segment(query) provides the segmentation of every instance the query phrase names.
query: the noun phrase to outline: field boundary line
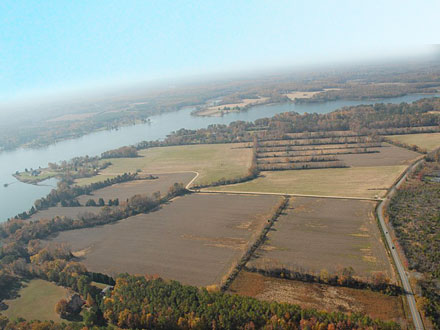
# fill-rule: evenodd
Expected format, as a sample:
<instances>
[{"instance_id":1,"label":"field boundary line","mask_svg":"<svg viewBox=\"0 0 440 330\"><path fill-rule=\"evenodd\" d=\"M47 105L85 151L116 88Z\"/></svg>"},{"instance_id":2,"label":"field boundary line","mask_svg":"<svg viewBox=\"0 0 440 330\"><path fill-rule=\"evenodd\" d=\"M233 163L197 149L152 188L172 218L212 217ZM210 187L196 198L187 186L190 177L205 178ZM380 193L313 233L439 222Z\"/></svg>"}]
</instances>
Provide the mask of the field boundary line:
<instances>
[{"instance_id":1,"label":"field boundary line","mask_svg":"<svg viewBox=\"0 0 440 330\"><path fill-rule=\"evenodd\" d=\"M280 196L299 197L320 198L339 199L362 200L379 202L384 200L384 198L357 197L355 196L344 196L324 195L302 194L283 193L273 192L239 191L227 191L229 190L220 191L205 189L192 189L191 186L194 182L200 175L200 173L196 171L175 171L171 172L155 172L150 174L155 175L160 175L186 173L191 173L196 174L186 186L185 189L186 189L194 193L207 193L224 194L259 195L273 195Z\"/></svg>"},{"instance_id":2,"label":"field boundary line","mask_svg":"<svg viewBox=\"0 0 440 330\"><path fill-rule=\"evenodd\" d=\"M204 190L191 190L192 192L199 193L231 194L248 195L274 195L278 196L301 197L317 198L340 199L363 200L378 202L384 200L381 198L355 197L351 196L342 196L320 195L296 194L285 193L265 192L231 191L221 191L202 189Z\"/></svg>"},{"instance_id":3,"label":"field boundary line","mask_svg":"<svg viewBox=\"0 0 440 330\"><path fill-rule=\"evenodd\" d=\"M252 244L249 244L247 249L242 256L235 266L231 270L226 279L221 285L220 291L224 292L229 289L230 286L240 272L246 265L252 257L257 250L265 241L267 235L279 217L287 207L289 203L289 197L283 196L284 197L276 206L276 208L268 220L268 222L262 229L260 233Z\"/></svg>"}]
</instances>

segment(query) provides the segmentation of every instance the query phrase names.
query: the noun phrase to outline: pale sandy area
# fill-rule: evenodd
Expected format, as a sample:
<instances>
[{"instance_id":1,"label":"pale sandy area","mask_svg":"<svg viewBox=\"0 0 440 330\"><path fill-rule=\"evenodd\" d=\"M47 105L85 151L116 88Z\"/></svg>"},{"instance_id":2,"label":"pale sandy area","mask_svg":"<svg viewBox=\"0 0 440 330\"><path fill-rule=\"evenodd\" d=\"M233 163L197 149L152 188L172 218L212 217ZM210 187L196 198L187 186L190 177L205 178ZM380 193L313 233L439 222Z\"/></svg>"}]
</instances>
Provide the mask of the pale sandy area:
<instances>
[{"instance_id":1,"label":"pale sandy area","mask_svg":"<svg viewBox=\"0 0 440 330\"><path fill-rule=\"evenodd\" d=\"M214 106L211 106L198 112L197 111L197 115L202 116L219 116L223 113L238 111L240 111L236 109L232 109L237 107L241 108L260 104L266 102L268 99L268 97L261 97L257 99L244 99L240 100L243 102L236 103L226 104ZM226 108L231 108L228 110L223 110Z\"/></svg>"}]
</instances>

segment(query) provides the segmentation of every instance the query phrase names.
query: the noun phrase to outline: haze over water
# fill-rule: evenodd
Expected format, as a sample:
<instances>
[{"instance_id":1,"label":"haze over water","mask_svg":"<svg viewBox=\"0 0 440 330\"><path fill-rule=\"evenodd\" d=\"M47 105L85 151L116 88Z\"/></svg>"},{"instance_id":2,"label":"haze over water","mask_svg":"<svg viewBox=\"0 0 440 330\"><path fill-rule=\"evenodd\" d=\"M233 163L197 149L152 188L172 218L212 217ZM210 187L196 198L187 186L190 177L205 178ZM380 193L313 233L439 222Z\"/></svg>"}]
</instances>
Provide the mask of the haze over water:
<instances>
[{"instance_id":1,"label":"haze over water","mask_svg":"<svg viewBox=\"0 0 440 330\"><path fill-rule=\"evenodd\" d=\"M35 200L48 194L56 185L56 179L49 180L39 185L25 184L17 181L12 175L16 171L22 171L26 168L46 167L49 162L57 162L79 156L96 156L105 151L127 145L135 144L141 141L163 139L170 133L181 128L192 129L204 128L211 124L228 124L236 120L251 121L289 111L294 111L300 113L308 112L327 113L342 107L363 104L370 104L379 102L390 103L412 102L427 96L417 94L374 101L348 101L342 100L311 104L298 104L290 103L256 106L244 112L233 113L220 117L197 117L191 115L191 108L151 117L151 123L125 127L115 130L98 132L86 135L80 138L64 141L42 148L22 149L0 153L0 222L29 209L33 204ZM5 183L10 184L7 188L3 187Z\"/></svg>"}]
</instances>

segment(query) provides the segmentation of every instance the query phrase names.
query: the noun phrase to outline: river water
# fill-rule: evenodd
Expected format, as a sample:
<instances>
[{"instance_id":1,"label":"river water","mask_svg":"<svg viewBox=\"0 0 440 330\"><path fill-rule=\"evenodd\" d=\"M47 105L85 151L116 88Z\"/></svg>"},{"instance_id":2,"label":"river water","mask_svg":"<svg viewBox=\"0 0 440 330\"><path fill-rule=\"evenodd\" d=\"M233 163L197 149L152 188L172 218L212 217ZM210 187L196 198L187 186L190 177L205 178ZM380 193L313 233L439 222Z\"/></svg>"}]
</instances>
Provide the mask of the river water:
<instances>
[{"instance_id":1,"label":"river water","mask_svg":"<svg viewBox=\"0 0 440 330\"><path fill-rule=\"evenodd\" d=\"M16 171L47 166L48 162L56 162L86 155L95 156L107 150L133 144L145 140L163 139L171 132L181 128L192 129L204 128L211 124L228 124L234 120L253 121L260 118L270 117L276 114L291 111L302 113L308 112L327 113L344 106L348 106L381 102L391 103L410 102L426 97L426 95L415 94L400 97L371 101L350 101L342 100L313 104L296 104L290 103L256 106L244 112L233 113L220 117L199 117L191 116L191 109L184 109L179 111L151 117L151 123L125 127L116 130L104 131L89 134L79 138L63 141L41 148L26 149L22 148L15 150L0 153L0 222L30 208L35 200L48 194L56 185L56 179L50 179L38 185L25 184L16 180L12 175ZM3 184L9 184L5 188Z\"/></svg>"}]
</instances>

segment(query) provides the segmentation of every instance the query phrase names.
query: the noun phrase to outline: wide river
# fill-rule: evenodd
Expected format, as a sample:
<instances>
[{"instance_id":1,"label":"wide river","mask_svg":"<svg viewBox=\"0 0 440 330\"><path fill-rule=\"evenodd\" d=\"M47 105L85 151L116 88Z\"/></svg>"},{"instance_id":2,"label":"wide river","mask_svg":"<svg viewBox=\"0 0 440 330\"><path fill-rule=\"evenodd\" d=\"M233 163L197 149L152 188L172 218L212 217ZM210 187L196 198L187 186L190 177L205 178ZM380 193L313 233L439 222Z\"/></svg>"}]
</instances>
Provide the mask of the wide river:
<instances>
[{"instance_id":1,"label":"wide river","mask_svg":"<svg viewBox=\"0 0 440 330\"><path fill-rule=\"evenodd\" d=\"M42 148L26 149L22 148L12 151L0 153L0 222L30 208L35 200L48 194L56 186L56 179L49 180L39 185L24 184L16 180L12 175L17 170L21 171L25 169L43 167L47 166L48 162L56 162L86 155L95 156L107 150L136 143L145 140L163 139L171 132L182 128L193 129L204 128L211 124L228 124L234 120L253 121L259 118L270 117L276 114L291 111L302 113L308 112L327 113L344 106L348 106L381 102L390 103L410 102L429 96L416 94L400 97L371 101L349 101L343 100L314 104L296 104L290 103L256 106L244 112L233 113L220 117L199 117L191 116L191 109L184 109L179 111L151 117L151 123L125 127L116 130L104 131L89 134L79 138L64 141ZM3 184L9 184L6 188Z\"/></svg>"}]
</instances>

